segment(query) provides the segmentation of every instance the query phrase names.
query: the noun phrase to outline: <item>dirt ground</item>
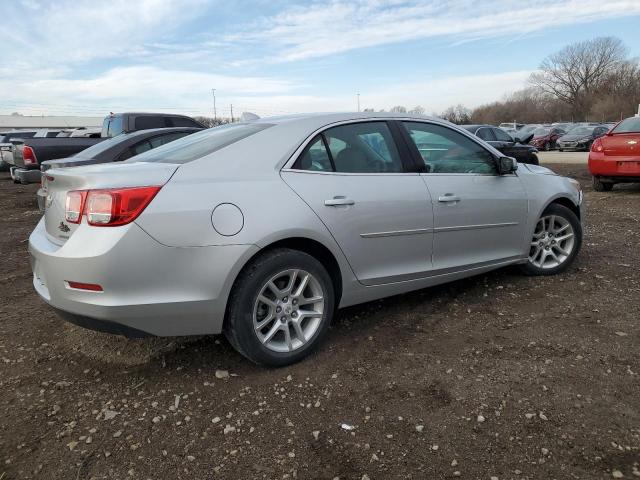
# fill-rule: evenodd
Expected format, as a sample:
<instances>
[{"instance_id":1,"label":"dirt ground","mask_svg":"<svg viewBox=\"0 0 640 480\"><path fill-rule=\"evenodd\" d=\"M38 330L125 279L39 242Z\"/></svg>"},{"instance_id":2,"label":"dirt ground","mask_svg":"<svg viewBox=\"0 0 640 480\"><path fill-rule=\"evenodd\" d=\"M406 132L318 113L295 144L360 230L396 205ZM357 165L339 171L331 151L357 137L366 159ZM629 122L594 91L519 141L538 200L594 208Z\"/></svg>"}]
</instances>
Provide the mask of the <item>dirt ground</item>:
<instances>
[{"instance_id":1,"label":"dirt ground","mask_svg":"<svg viewBox=\"0 0 640 480\"><path fill-rule=\"evenodd\" d=\"M290 368L260 369L236 354L222 337L133 341L78 329L59 320L34 294L26 253L28 235L39 218L34 197L36 186L17 186L0 173L0 479L251 479L255 478L344 479L573 479L632 478L640 476L640 324L640 186L618 186L610 193L593 192L585 165L553 165L555 170L583 181L588 212L584 248L569 272L552 278L529 278L509 269L340 311L325 345L311 358Z\"/></svg>"}]
</instances>

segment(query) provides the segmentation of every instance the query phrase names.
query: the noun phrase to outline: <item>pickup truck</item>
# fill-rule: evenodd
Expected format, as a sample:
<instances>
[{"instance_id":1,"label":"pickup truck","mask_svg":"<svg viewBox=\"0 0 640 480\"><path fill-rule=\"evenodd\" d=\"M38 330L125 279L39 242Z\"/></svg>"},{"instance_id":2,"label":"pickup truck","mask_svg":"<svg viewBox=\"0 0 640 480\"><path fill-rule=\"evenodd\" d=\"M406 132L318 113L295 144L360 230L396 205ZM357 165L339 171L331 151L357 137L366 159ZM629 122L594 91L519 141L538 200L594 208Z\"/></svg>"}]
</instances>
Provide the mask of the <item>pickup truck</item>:
<instances>
[{"instance_id":1,"label":"pickup truck","mask_svg":"<svg viewBox=\"0 0 640 480\"><path fill-rule=\"evenodd\" d=\"M61 133L61 130L37 129L33 130L19 130L0 132L0 171L7 171L13 162L14 142L19 139L32 138L48 138L55 137Z\"/></svg>"},{"instance_id":2,"label":"pickup truck","mask_svg":"<svg viewBox=\"0 0 640 480\"><path fill-rule=\"evenodd\" d=\"M10 167L11 176L15 183L20 183L24 184L40 182L40 163L45 160L55 159L69 157L91 146L106 139L103 138L95 138L75 137L59 138L39 138L25 139L21 142L16 142L14 146L12 164Z\"/></svg>"},{"instance_id":3,"label":"pickup truck","mask_svg":"<svg viewBox=\"0 0 640 480\"><path fill-rule=\"evenodd\" d=\"M125 112L116 114L111 113L104 120L100 138L72 138L74 137L43 139L49 141L37 141L27 139L15 146L13 164L10 168L11 176L15 183L31 183L40 182L40 164L44 161L69 157L105 139L125 133L156 128L177 127L205 128L202 124L187 116L174 114Z\"/></svg>"}]
</instances>

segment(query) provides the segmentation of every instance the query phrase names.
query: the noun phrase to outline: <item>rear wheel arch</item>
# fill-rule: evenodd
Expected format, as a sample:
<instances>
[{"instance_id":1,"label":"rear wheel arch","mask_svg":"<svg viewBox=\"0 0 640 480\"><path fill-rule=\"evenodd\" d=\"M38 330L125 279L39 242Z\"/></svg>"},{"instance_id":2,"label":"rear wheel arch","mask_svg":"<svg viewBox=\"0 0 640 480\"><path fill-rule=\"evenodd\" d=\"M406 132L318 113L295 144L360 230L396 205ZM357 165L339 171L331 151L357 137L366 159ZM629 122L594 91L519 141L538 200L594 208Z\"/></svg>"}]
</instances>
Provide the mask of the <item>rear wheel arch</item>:
<instances>
[{"instance_id":1,"label":"rear wheel arch","mask_svg":"<svg viewBox=\"0 0 640 480\"><path fill-rule=\"evenodd\" d=\"M276 249L286 248L303 252L308 254L317 259L326 269L332 281L336 298L335 299L335 306L339 305L342 294L343 283L342 276L342 271L336 258L329 248L328 248L319 241L304 237L291 237L274 241L262 248L247 260L237 274L231 288L231 292L235 288L238 280L244 271L259 258L267 253ZM228 312L229 304L226 309Z\"/></svg>"}]
</instances>

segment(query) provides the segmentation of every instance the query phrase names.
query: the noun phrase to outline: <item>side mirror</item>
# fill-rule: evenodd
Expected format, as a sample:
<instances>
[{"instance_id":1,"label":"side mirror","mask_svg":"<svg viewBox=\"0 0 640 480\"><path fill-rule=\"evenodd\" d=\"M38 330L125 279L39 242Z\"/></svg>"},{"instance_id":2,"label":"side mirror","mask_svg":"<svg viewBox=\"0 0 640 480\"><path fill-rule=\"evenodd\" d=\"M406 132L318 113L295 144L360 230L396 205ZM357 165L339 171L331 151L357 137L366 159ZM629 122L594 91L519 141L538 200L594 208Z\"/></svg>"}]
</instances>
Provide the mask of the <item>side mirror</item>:
<instances>
[{"instance_id":1,"label":"side mirror","mask_svg":"<svg viewBox=\"0 0 640 480\"><path fill-rule=\"evenodd\" d=\"M498 164L498 173L501 175L505 175L513 173L516 171L518 167L517 162L514 158L505 156L498 158L497 162Z\"/></svg>"}]
</instances>

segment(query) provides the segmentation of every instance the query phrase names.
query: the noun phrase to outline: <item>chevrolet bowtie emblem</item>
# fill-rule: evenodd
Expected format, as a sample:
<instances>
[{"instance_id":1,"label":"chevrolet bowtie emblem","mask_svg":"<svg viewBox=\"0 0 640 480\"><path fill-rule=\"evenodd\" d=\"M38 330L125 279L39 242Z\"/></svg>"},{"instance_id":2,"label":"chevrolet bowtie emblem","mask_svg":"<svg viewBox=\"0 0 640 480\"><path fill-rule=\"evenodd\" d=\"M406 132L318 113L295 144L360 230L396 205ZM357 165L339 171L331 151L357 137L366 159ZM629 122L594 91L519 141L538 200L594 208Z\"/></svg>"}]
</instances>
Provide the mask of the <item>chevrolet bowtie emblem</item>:
<instances>
[{"instance_id":1,"label":"chevrolet bowtie emblem","mask_svg":"<svg viewBox=\"0 0 640 480\"><path fill-rule=\"evenodd\" d=\"M633 145L637 144L638 142L634 140L631 140L627 142L628 144Z\"/></svg>"}]
</instances>

